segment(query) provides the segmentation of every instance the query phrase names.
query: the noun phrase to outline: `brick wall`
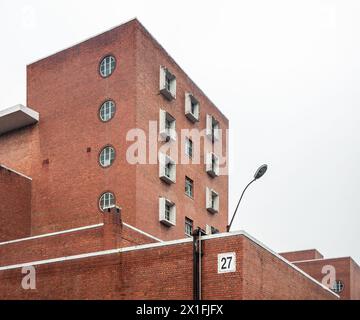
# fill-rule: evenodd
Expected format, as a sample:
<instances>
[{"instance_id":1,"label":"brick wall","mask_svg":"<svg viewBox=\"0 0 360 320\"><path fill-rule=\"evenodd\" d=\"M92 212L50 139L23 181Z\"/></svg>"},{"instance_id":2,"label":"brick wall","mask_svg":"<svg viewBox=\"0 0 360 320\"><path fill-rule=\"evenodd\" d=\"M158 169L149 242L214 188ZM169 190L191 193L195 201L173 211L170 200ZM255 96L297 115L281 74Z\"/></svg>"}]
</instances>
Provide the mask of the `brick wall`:
<instances>
[{"instance_id":1,"label":"brick wall","mask_svg":"<svg viewBox=\"0 0 360 320\"><path fill-rule=\"evenodd\" d=\"M245 280L243 288L244 292L244 299L288 299L292 297L291 299L312 300L325 299L335 297L327 291L325 295L324 289L315 283L309 280L306 276L291 268L283 261L265 251L253 242L246 240L244 243L244 258L243 265L244 271L243 276Z\"/></svg>"},{"instance_id":2,"label":"brick wall","mask_svg":"<svg viewBox=\"0 0 360 320\"><path fill-rule=\"evenodd\" d=\"M31 236L99 223L102 219L98 206L99 196L106 191L111 191L115 194L117 204L122 207L123 221L164 239L176 239L184 237L184 227L185 215L194 220L194 224L203 227L208 224L224 231L227 223L228 177L224 176L212 179L206 174L204 165L177 166L177 183L171 187L160 182L158 165L131 165L126 160L126 151L133 142L126 142L126 136L129 130L137 127L148 132L148 120L159 121L159 108L167 109L177 120L177 131L182 128L206 128L205 118L207 113L214 115L220 122L220 128L228 128L228 121L214 105L136 19L107 32L27 66L27 105L40 113L40 121L36 126L22 129L0 137L0 162L31 176L33 180L31 219ZM159 93L159 65L165 65L177 76L177 99L168 103ZM177 226L169 229L159 223L158 196L166 196L177 204ZM200 102L200 122L193 124L184 115L185 91L191 91ZM215 189L220 194L220 213L213 215L205 210L205 186ZM108 143L116 148L116 160L108 169L101 168L98 162L99 152ZM99 73L99 64L102 58L110 54L115 55L117 66L112 75L104 80ZM100 121L98 112L101 105L107 98L116 102L116 112L114 118L105 124ZM185 174L194 180L195 188L194 199L185 196Z\"/></svg>"},{"instance_id":3,"label":"brick wall","mask_svg":"<svg viewBox=\"0 0 360 320\"><path fill-rule=\"evenodd\" d=\"M134 44L135 28L130 24L126 24L32 64L27 67L27 104L40 113L40 121L38 125L40 154L38 163L33 166L34 190L32 213L32 228L33 234L57 231L101 222L101 214L98 208L98 201L101 194L110 190L117 196L116 201L123 209L123 219L133 225L134 220L135 198L135 172L126 161L126 132L134 127L135 119L134 109L135 105L135 49ZM116 160L110 168L102 169L98 162L99 152L108 143L116 148ZM112 53L117 59L117 67L110 77L103 79L99 73L99 64L102 57ZM116 104L116 113L111 121L104 123L99 120L99 108L106 99L113 99ZM44 159L49 159L49 164L43 164Z\"/></svg>"},{"instance_id":4,"label":"brick wall","mask_svg":"<svg viewBox=\"0 0 360 320\"><path fill-rule=\"evenodd\" d=\"M203 252L205 253L202 260L202 295L203 299L211 299L238 300L243 299L244 293L243 289L244 281L243 273L244 271L243 267L244 255L243 247L244 245L244 236L234 236L236 237L219 238L203 241ZM218 268L217 261L219 253L225 253L228 252L236 252L236 272L228 273L218 274Z\"/></svg>"},{"instance_id":5,"label":"brick wall","mask_svg":"<svg viewBox=\"0 0 360 320\"><path fill-rule=\"evenodd\" d=\"M336 273L336 280L341 280L344 284L344 290L339 294L342 299L350 299L351 295L351 289L350 291L351 286L350 277L350 258L338 258L334 259L328 259L309 261L299 262L294 264L314 278L321 282L324 277L325 277L325 273L322 273L324 266L334 266Z\"/></svg>"},{"instance_id":6,"label":"brick wall","mask_svg":"<svg viewBox=\"0 0 360 320\"><path fill-rule=\"evenodd\" d=\"M31 180L20 175L1 166L0 167L0 242L15 239L21 237L25 237L30 235L31 190Z\"/></svg>"},{"instance_id":7,"label":"brick wall","mask_svg":"<svg viewBox=\"0 0 360 320\"><path fill-rule=\"evenodd\" d=\"M318 251L315 249L309 249L311 250L306 250L290 252L280 253L281 257L282 256L290 262L307 260L320 259L324 258L322 254Z\"/></svg>"},{"instance_id":8,"label":"brick wall","mask_svg":"<svg viewBox=\"0 0 360 320\"><path fill-rule=\"evenodd\" d=\"M358 264L352 259L350 259L350 276L351 286L350 291L351 289L351 299L356 300L360 300L360 268Z\"/></svg>"},{"instance_id":9,"label":"brick wall","mask_svg":"<svg viewBox=\"0 0 360 320\"><path fill-rule=\"evenodd\" d=\"M207 146L208 138L201 140L201 150L200 164L177 165L176 184L168 185L160 180L158 165L139 165L137 169L137 179L136 183L137 195L136 201L137 221L137 226L154 234L165 240L183 238L185 234L184 230L185 216L193 220L195 227L199 226L205 229L206 224L213 226L221 231L225 231L228 220L228 176L224 175L214 178L208 176L204 163L203 145ZM177 142L177 149L179 157L184 151L184 147L181 147L180 129L187 129L204 130L206 126L206 114L212 115L220 122L220 128L225 131L229 126L229 121L199 88L191 80L178 65L152 37L140 23L136 22L137 27L136 42L137 98L137 106L136 123L137 127L148 131L149 120L159 121L159 110L163 109L172 115L176 120ZM160 66L165 66L176 76L177 90L176 99L169 101L159 93L159 72ZM158 204L158 197L166 197L175 203L177 208L176 227L169 228L159 223ZM192 123L185 116L185 92L191 92L200 103L200 122ZM219 192L220 200L219 214L211 214L206 209L206 186ZM194 199L185 194L185 175L194 181ZM158 142L158 148L163 147L165 142ZM224 142L223 156L226 156L226 146ZM193 139L194 146L193 150L195 154L195 139ZM225 142L225 132L223 132L223 141Z\"/></svg>"},{"instance_id":10,"label":"brick wall","mask_svg":"<svg viewBox=\"0 0 360 320\"><path fill-rule=\"evenodd\" d=\"M40 147L39 144L39 134L37 125L32 125L18 130L9 132L0 136L0 163L16 171L33 178L33 166L39 163L39 159L38 161Z\"/></svg>"},{"instance_id":11,"label":"brick wall","mask_svg":"<svg viewBox=\"0 0 360 320\"><path fill-rule=\"evenodd\" d=\"M123 299L192 299L192 241L127 251L100 256L41 265L36 266L37 282L37 290L23 290L20 285L23 276L19 268L0 271L0 299ZM234 235L229 237L213 237L203 241L202 280L202 291L204 299L267 299L271 298L286 299L332 299L336 297L320 287L268 251L256 244L243 235ZM237 252L237 269L235 273L217 274L217 254L225 252Z\"/></svg>"},{"instance_id":12,"label":"brick wall","mask_svg":"<svg viewBox=\"0 0 360 320\"><path fill-rule=\"evenodd\" d=\"M109 213L104 213L104 225L97 226L86 229L74 231L37 238L31 239L25 239L21 241L9 243L0 243L0 266L18 264L33 261L43 260L92 252L130 246L156 242L154 239L135 231L126 225L118 226L117 230L112 227L108 220Z\"/></svg>"}]
</instances>

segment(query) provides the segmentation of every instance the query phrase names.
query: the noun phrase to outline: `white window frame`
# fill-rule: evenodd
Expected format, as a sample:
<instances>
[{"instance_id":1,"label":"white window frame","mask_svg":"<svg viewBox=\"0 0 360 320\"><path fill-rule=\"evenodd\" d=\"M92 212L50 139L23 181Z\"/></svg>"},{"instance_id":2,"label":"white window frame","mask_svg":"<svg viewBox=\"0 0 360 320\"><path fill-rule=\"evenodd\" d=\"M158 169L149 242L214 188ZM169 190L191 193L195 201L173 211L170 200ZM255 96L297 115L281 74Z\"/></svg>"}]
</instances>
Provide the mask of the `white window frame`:
<instances>
[{"instance_id":1,"label":"white window frame","mask_svg":"<svg viewBox=\"0 0 360 320\"><path fill-rule=\"evenodd\" d=\"M111 208L115 207L115 195L111 192L105 192L100 196L99 203L99 209L103 212L108 209ZM107 201L108 203L108 205L102 206L102 202L104 202L104 205ZM111 202L111 201L113 201L112 205Z\"/></svg>"},{"instance_id":2,"label":"white window frame","mask_svg":"<svg viewBox=\"0 0 360 320\"><path fill-rule=\"evenodd\" d=\"M116 67L116 60L114 56L110 55L104 57L100 63L99 69L100 71L100 75L104 78L106 78L110 76L114 71Z\"/></svg>"},{"instance_id":3,"label":"white window frame","mask_svg":"<svg viewBox=\"0 0 360 320\"><path fill-rule=\"evenodd\" d=\"M163 224L170 227L176 225L176 207L175 203L164 197L159 197L159 221ZM167 219L166 216L166 205L170 206L170 219Z\"/></svg>"},{"instance_id":4,"label":"white window frame","mask_svg":"<svg viewBox=\"0 0 360 320\"><path fill-rule=\"evenodd\" d=\"M206 119L206 135L212 142L216 141L220 139L220 128L219 121L215 119L212 115L207 114Z\"/></svg>"},{"instance_id":5,"label":"white window frame","mask_svg":"<svg viewBox=\"0 0 360 320\"><path fill-rule=\"evenodd\" d=\"M104 147L103 147L99 155L99 162L101 166L101 167L105 168L111 166L115 160L116 156L116 153L115 148L109 145L108 145Z\"/></svg>"},{"instance_id":6,"label":"white window frame","mask_svg":"<svg viewBox=\"0 0 360 320\"><path fill-rule=\"evenodd\" d=\"M172 73L165 67L164 66L160 66L160 92L166 99L172 101L170 100L176 99L176 76ZM167 86L167 80L169 80L169 83L170 87Z\"/></svg>"},{"instance_id":7,"label":"white window frame","mask_svg":"<svg viewBox=\"0 0 360 320\"><path fill-rule=\"evenodd\" d=\"M185 114L188 119L192 122L194 122L194 123L199 121L200 113L200 105L198 101L191 93L187 92L185 94ZM196 105L195 106L195 109L193 113L192 108L192 104Z\"/></svg>"},{"instance_id":8,"label":"white window frame","mask_svg":"<svg viewBox=\"0 0 360 320\"><path fill-rule=\"evenodd\" d=\"M216 154L212 152L208 152L206 155L206 171L212 178L219 176L219 158ZM214 158L214 162L213 160Z\"/></svg>"},{"instance_id":9,"label":"white window frame","mask_svg":"<svg viewBox=\"0 0 360 320\"><path fill-rule=\"evenodd\" d=\"M206 187L206 209L211 213L218 213L219 211L219 194L214 190L210 188Z\"/></svg>"},{"instance_id":10,"label":"white window frame","mask_svg":"<svg viewBox=\"0 0 360 320\"><path fill-rule=\"evenodd\" d=\"M176 141L176 135L177 137L176 130L176 120L171 114L166 111L160 108L159 113L159 134L163 141L170 141L168 140ZM167 128L167 122L171 123L170 124L170 128Z\"/></svg>"},{"instance_id":11,"label":"white window frame","mask_svg":"<svg viewBox=\"0 0 360 320\"><path fill-rule=\"evenodd\" d=\"M176 182L176 165L175 161L165 154L160 152L159 155L159 178L165 182L169 184L171 184ZM166 165L170 165L169 164L171 165L170 174L170 176L166 175Z\"/></svg>"}]
</instances>

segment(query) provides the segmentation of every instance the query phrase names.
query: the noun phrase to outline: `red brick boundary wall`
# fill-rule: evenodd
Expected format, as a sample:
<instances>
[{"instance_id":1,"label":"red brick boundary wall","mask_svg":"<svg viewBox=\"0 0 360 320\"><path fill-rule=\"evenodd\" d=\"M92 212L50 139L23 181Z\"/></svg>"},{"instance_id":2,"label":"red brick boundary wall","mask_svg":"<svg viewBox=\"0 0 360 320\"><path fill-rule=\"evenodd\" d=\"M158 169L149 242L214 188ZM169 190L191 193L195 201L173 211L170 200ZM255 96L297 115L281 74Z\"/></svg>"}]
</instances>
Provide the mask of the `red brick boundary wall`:
<instances>
[{"instance_id":1,"label":"red brick boundary wall","mask_svg":"<svg viewBox=\"0 0 360 320\"><path fill-rule=\"evenodd\" d=\"M192 299L192 238L174 241L154 243L91 253L83 255L62 257L53 260L30 262L26 265L34 265L36 272L36 290L23 290L20 284L23 276L20 265L0 267L0 299L188 299ZM202 299L337 299L337 296L302 271L243 232L227 234L221 234L203 237L202 280ZM229 273L218 273L218 253L236 252L236 271Z\"/></svg>"},{"instance_id":2,"label":"red brick boundary wall","mask_svg":"<svg viewBox=\"0 0 360 320\"><path fill-rule=\"evenodd\" d=\"M104 223L87 226L81 228L66 230L61 232L53 233L5 242L0 243L0 265L4 265L24 263L32 261L68 256L105 250L157 242L162 241L144 233L142 233L128 224L124 224L120 221L116 221L114 228L113 219L114 213L104 213Z\"/></svg>"}]
</instances>

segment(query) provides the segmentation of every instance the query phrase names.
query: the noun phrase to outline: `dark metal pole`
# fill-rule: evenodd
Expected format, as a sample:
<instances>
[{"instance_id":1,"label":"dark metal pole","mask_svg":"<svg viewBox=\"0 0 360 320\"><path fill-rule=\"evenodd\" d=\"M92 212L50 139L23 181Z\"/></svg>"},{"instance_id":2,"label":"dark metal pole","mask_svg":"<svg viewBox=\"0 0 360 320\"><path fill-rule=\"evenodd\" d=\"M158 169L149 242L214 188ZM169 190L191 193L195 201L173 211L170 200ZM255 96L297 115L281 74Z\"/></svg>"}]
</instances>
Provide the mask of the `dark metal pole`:
<instances>
[{"instance_id":1,"label":"dark metal pole","mask_svg":"<svg viewBox=\"0 0 360 320\"><path fill-rule=\"evenodd\" d=\"M196 300L201 300L201 258L203 254L202 249L202 245L201 236L206 234L205 231L198 227L193 233L193 299Z\"/></svg>"},{"instance_id":2,"label":"dark metal pole","mask_svg":"<svg viewBox=\"0 0 360 320\"><path fill-rule=\"evenodd\" d=\"M238 209L240 203L242 199L244 194L247 189L253 182L257 180L255 177L245 188L242 193L237 205L235 211L233 215L230 223L227 227L227 232L229 232L234 219Z\"/></svg>"},{"instance_id":3,"label":"dark metal pole","mask_svg":"<svg viewBox=\"0 0 360 320\"><path fill-rule=\"evenodd\" d=\"M193 300L199 300L199 279L198 260L198 229L196 229L193 233Z\"/></svg>"}]
</instances>

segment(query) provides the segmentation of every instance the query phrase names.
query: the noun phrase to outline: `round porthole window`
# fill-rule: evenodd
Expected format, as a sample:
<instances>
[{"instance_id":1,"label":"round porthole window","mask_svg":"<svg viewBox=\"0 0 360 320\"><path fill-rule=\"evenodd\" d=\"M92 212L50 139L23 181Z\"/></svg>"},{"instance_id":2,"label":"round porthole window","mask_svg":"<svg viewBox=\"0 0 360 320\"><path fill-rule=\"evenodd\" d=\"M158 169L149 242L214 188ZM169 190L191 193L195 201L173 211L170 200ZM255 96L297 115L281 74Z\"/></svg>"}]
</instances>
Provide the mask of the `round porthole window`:
<instances>
[{"instance_id":1,"label":"round porthole window","mask_svg":"<svg viewBox=\"0 0 360 320\"><path fill-rule=\"evenodd\" d=\"M101 106L99 112L99 114L101 121L106 122L112 119L115 113L116 107L114 101L110 100L106 100Z\"/></svg>"},{"instance_id":2,"label":"round porthole window","mask_svg":"<svg viewBox=\"0 0 360 320\"><path fill-rule=\"evenodd\" d=\"M115 159L115 149L111 146L105 146L100 153L99 160L100 165L105 168L106 167L111 166Z\"/></svg>"},{"instance_id":3,"label":"round porthole window","mask_svg":"<svg viewBox=\"0 0 360 320\"><path fill-rule=\"evenodd\" d=\"M101 211L105 211L106 209L111 208L115 206L115 197L113 193L109 192L106 192L102 194L99 201L99 207Z\"/></svg>"},{"instance_id":4,"label":"round porthole window","mask_svg":"<svg viewBox=\"0 0 360 320\"><path fill-rule=\"evenodd\" d=\"M342 281L340 280L336 280L333 285L332 289L335 293L339 293L343 291L344 287L344 285Z\"/></svg>"},{"instance_id":5,"label":"round porthole window","mask_svg":"<svg viewBox=\"0 0 360 320\"><path fill-rule=\"evenodd\" d=\"M109 77L113 72L115 69L116 65L116 61L114 57L112 56L107 56L101 61L100 66L100 73L103 78Z\"/></svg>"}]
</instances>

